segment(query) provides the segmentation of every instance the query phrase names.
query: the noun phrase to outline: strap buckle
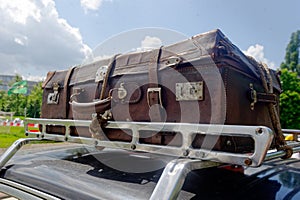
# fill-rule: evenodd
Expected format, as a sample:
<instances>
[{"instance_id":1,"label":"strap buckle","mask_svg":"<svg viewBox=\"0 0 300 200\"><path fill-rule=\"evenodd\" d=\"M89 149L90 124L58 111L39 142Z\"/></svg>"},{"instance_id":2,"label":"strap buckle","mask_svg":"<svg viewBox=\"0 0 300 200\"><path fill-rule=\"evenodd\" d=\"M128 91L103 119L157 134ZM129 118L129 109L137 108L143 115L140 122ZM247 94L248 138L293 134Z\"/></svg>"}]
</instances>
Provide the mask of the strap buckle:
<instances>
[{"instance_id":1,"label":"strap buckle","mask_svg":"<svg viewBox=\"0 0 300 200\"><path fill-rule=\"evenodd\" d=\"M59 89L60 85L59 84L55 82L54 84L53 82L53 93L49 93L47 99L47 104L58 104L59 102Z\"/></svg>"},{"instance_id":2,"label":"strap buckle","mask_svg":"<svg viewBox=\"0 0 300 200\"><path fill-rule=\"evenodd\" d=\"M253 84L251 82L250 85L250 96L252 100L252 102L250 104L250 109L253 110L254 110L254 107L257 102L257 93L255 89L254 88Z\"/></svg>"},{"instance_id":3,"label":"strap buckle","mask_svg":"<svg viewBox=\"0 0 300 200\"><path fill-rule=\"evenodd\" d=\"M253 84L251 82L250 84L250 98L252 101L250 105L250 109L253 110L254 110L254 107L257 102L266 103L270 103L274 105L278 104L277 103L277 98L276 94L270 93L265 93L257 92L254 88Z\"/></svg>"},{"instance_id":4,"label":"strap buckle","mask_svg":"<svg viewBox=\"0 0 300 200\"><path fill-rule=\"evenodd\" d=\"M161 88L159 87L155 88L148 88L147 93L147 102L149 107L150 107L155 104L159 104L162 108L163 107L162 105L161 92Z\"/></svg>"}]
</instances>

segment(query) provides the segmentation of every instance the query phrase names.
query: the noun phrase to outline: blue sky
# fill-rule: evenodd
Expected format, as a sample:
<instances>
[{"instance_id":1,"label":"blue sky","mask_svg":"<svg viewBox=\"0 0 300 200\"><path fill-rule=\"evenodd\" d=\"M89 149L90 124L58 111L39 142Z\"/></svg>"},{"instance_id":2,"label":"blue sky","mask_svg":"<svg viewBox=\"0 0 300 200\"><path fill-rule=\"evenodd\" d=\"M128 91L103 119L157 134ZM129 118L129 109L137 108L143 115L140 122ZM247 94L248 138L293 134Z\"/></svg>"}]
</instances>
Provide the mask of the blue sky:
<instances>
[{"instance_id":1,"label":"blue sky","mask_svg":"<svg viewBox=\"0 0 300 200\"><path fill-rule=\"evenodd\" d=\"M218 28L239 48L274 67L279 66L284 59L285 49L292 33L300 29L300 0L294 0L281 1L261 0L244 1L238 0L215 1L205 0L107 0L18 0L12 0L8 1L0 0L0 19L3 24L0 29L1 43L0 50L0 66L2 73L21 73L25 76L42 76L48 71L66 68L74 64L79 64L85 53L89 51L113 36L138 28L153 27L177 31L188 37L214 29ZM25 23L17 19L13 12L24 13ZM161 38L163 44L167 43L167 38ZM20 7L20 2L28 2Z\"/></svg>"}]
</instances>

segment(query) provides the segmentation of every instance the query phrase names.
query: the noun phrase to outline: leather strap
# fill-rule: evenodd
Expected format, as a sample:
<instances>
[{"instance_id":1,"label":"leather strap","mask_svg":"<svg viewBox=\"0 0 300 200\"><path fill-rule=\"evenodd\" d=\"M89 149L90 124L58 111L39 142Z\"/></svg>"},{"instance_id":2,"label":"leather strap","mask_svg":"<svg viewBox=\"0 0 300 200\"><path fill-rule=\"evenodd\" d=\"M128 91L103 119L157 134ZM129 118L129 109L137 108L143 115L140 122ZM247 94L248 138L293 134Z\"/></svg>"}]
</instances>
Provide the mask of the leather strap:
<instances>
[{"instance_id":1,"label":"leather strap","mask_svg":"<svg viewBox=\"0 0 300 200\"><path fill-rule=\"evenodd\" d=\"M257 92L256 94L257 102L261 102L268 103L277 104L277 96L275 94L271 93L259 93Z\"/></svg>"},{"instance_id":2,"label":"leather strap","mask_svg":"<svg viewBox=\"0 0 300 200\"><path fill-rule=\"evenodd\" d=\"M275 105L269 102L268 107L273 126L275 133L275 146L277 150L284 150L286 154L281 158L286 159L291 157L293 153L293 149L289 146L287 144L284 137L280 122L280 119ZM269 69L266 64L260 63L259 62L258 67L263 85L264 89L265 89L266 93L272 94L273 93L273 89L272 78L270 74ZM268 86L268 80L270 84ZM267 80L266 78L267 75Z\"/></svg>"},{"instance_id":3,"label":"leather strap","mask_svg":"<svg viewBox=\"0 0 300 200\"><path fill-rule=\"evenodd\" d=\"M149 66L149 87L147 93L147 98L148 104L150 108L150 115L151 121L158 121L156 122L162 121L161 110L162 106L161 97L161 87L159 86L158 73L158 65L161 52L161 48L151 51L152 55L150 59Z\"/></svg>"},{"instance_id":4,"label":"leather strap","mask_svg":"<svg viewBox=\"0 0 300 200\"><path fill-rule=\"evenodd\" d=\"M110 61L108 67L106 74L103 80L102 88L101 89L100 98L99 98L100 100L104 99L106 90L107 88L108 80L111 75L112 71L113 72L116 60L116 57L121 54L117 54L113 56Z\"/></svg>"},{"instance_id":5,"label":"leather strap","mask_svg":"<svg viewBox=\"0 0 300 200\"><path fill-rule=\"evenodd\" d=\"M158 65L161 49L160 47L160 49L156 49L151 52L152 54L151 59L150 57L149 68L149 87L152 88L157 88L158 86Z\"/></svg>"},{"instance_id":6,"label":"leather strap","mask_svg":"<svg viewBox=\"0 0 300 200\"><path fill-rule=\"evenodd\" d=\"M70 89L69 84L71 76L73 72L76 67L74 66L70 68L67 73L65 77L64 84L62 99L63 100L61 101L66 103L66 109L62 112L64 112L63 114L64 118L68 118L69 105L68 101L69 103L69 98L70 94L69 89Z\"/></svg>"}]
</instances>

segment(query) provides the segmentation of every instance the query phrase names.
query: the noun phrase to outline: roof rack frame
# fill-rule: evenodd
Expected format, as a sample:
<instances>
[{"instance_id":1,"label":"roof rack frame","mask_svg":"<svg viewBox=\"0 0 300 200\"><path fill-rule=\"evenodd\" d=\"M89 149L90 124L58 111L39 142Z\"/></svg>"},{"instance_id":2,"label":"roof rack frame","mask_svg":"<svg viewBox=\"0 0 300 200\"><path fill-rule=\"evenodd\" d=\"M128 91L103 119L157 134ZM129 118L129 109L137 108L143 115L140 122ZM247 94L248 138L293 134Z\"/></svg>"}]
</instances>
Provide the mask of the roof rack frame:
<instances>
[{"instance_id":1,"label":"roof rack frame","mask_svg":"<svg viewBox=\"0 0 300 200\"><path fill-rule=\"evenodd\" d=\"M171 156L176 157L203 160L207 160L216 162L250 166L255 167L259 166L263 161L273 139L273 134L270 128L262 126L246 126L228 125L206 124L176 123L142 122L131 122L109 121L105 127L107 129L113 129L130 130L132 134L132 140L129 142L104 140L70 135L70 127L89 127L91 122L90 120L72 120L50 119L37 119L27 118L25 122L26 135L35 138L39 138L48 139L56 141L66 141L76 143L81 143L101 147L106 147L113 148L136 151L140 151ZM250 154L238 153L233 153L213 150L193 148L192 143L195 134L200 134L218 136L224 136L251 137L254 141L254 152ZM175 132L182 135L182 146L176 146L148 144L139 143L140 135L140 131L169 132ZM46 125L53 125L65 127L65 134L63 135L50 134L46 132ZM27 125L31 123L35 123L42 126L41 131L35 132L31 132Z\"/></svg>"}]
</instances>

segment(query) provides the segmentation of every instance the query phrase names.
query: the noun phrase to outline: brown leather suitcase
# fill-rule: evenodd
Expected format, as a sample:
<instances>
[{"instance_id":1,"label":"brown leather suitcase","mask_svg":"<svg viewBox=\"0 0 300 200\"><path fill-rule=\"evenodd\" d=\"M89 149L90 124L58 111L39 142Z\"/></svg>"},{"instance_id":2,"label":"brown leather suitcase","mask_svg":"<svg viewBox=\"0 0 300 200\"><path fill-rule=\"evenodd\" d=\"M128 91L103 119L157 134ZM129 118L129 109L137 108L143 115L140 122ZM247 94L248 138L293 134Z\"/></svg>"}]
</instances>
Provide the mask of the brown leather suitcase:
<instances>
[{"instance_id":1,"label":"brown leather suitcase","mask_svg":"<svg viewBox=\"0 0 300 200\"><path fill-rule=\"evenodd\" d=\"M224 36L220 30L214 30L206 33L197 35L187 40L171 45L148 51L113 56L113 58L96 61L90 64L74 67L64 71L49 72L43 85L44 91L42 109L42 118L67 119L80 119L89 120L96 116L100 123L105 119L120 121L192 123L241 125L264 125L278 132L274 119L270 114L270 108L274 107L278 115L279 96L281 89L280 81L276 73L246 56ZM243 138L221 137L214 149L226 149L231 152L249 152L253 147L253 141L248 137ZM180 145L180 139L176 139L176 133L164 133L160 132L145 138L139 142L166 145L172 143ZM121 130L107 130L102 126L107 139L113 140L130 141L131 136ZM91 138L91 130L84 130L79 127L71 131L71 135L78 135ZM46 131L57 134L65 133L61 127L49 126ZM204 137L196 134L193 146L201 146Z\"/></svg>"}]
</instances>

